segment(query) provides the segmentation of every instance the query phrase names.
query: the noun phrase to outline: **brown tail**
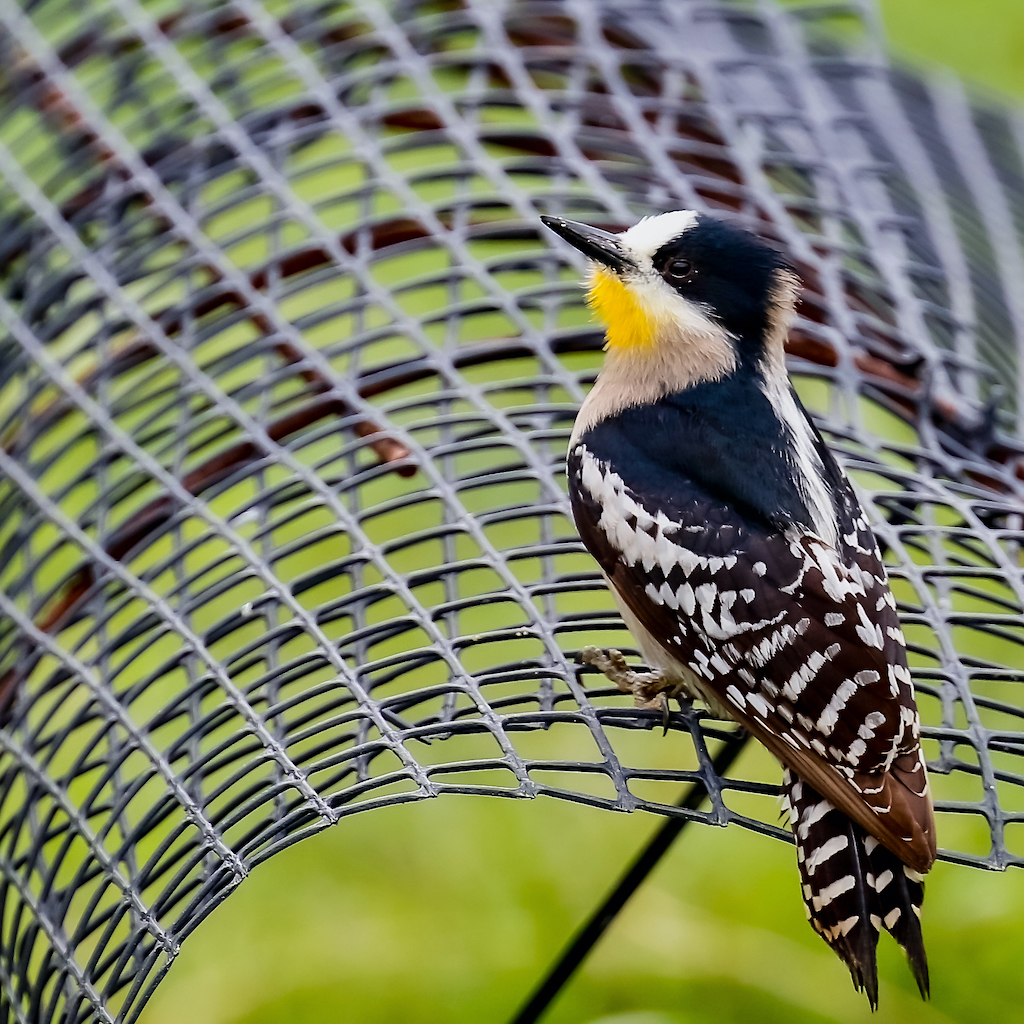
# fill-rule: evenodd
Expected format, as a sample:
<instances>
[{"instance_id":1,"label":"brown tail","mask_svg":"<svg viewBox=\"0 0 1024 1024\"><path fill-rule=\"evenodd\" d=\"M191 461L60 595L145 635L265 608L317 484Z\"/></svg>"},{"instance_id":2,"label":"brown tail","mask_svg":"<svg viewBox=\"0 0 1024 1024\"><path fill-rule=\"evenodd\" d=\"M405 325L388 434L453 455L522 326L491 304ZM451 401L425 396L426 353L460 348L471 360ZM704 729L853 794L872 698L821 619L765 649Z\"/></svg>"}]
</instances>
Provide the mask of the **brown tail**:
<instances>
[{"instance_id":1,"label":"brown tail","mask_svg":"<svg viewBox=\"0 0 1024 1024\"><path fill-rule=\"evenodd\" d=\"M928 969L920 922L924 888L921 875L904 865L894 854L787 770L784 776L785 800L796 842L803 897L811 924L849 968L856 988L865 992L873 1009L878 1001L876 950L879 933L883 928L894 936L905 952L923 998L929 995Z\"/></svg>"}]
</instances>

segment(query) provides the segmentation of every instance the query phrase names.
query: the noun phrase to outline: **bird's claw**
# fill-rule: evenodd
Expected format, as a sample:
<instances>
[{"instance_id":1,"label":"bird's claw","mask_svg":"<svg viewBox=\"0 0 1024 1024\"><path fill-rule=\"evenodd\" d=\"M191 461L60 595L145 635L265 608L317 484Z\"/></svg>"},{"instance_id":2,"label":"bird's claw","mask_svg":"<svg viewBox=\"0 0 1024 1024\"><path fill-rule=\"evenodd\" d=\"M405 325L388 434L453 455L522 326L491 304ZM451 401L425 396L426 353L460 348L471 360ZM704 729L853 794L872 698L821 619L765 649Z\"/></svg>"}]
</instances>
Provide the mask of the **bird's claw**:
<instances>
[{"instance_id":1,"label":"bird's claw","mask_svg":"<svg viewBox=\"0 0 1024 1024\"><path fill-rule=\"evenodd\" d=\"M637 672L630 668L621 652L616 649L603 650L594 646L585 646L581 652L582 662L596 668L623 692L633 694L636 707L661 711L664 731L667 735L670 719L669 696L674 687L660 672Z\"/></svg>"}]
</instances>

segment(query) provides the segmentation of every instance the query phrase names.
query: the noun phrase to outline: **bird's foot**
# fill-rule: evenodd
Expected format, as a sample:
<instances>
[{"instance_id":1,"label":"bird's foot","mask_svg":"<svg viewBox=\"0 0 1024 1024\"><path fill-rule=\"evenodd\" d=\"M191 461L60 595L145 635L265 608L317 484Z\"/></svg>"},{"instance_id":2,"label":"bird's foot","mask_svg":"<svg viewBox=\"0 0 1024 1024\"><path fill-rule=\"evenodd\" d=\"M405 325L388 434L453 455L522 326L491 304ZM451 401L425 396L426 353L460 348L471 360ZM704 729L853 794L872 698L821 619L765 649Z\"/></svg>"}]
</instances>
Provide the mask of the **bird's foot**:
<instances>
[{"instance_id":1,"label":"bird's foot","mask_svg":"<svg viewBox=\"0 0 1024 1024\"><path fill-rule=\"evenodd\" d=\"M666 729L669 715L669 697L676 695L677 687L659 672L637 672L630 668L621 652L616 649L603 650L594 646L585 646L581 652L582 662L596 668L623 692L632 693L637 707L661 712Z\"/></svg>"}]
</instances>

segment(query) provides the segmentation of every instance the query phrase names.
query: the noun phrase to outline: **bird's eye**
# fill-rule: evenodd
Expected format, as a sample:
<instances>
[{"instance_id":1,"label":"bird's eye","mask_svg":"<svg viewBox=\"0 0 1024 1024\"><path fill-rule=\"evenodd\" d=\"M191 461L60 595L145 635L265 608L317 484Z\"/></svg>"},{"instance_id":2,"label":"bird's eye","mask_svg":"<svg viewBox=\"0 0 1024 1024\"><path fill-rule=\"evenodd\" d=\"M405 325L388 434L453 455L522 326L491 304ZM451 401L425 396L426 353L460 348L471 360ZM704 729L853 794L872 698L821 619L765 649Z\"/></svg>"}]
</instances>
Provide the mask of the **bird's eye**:
<instances>
[{"instance_id":1,"label":"bird's eye","mask_svg":"<svg viewBox=\"0 0 1024 1024\"><path fill-rule=\"evenodd\" d=\"M667 264L663 272L665 277L672 282L681 282L690 278L693 273L693 267L691 261L684 259L674 259Z\"/></svg>"}]
</instances>

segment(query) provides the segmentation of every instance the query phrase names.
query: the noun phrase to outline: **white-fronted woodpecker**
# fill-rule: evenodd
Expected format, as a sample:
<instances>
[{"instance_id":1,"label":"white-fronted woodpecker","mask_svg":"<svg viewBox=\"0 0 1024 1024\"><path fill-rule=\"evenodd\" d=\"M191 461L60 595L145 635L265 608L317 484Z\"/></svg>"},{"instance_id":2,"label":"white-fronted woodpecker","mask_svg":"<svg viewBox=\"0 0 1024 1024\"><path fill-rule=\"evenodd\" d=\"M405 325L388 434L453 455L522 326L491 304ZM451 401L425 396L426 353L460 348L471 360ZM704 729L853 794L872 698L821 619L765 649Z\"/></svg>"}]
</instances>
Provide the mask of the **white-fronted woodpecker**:
<instances>
[{"instance_id":1,"label":"white-fronted woodpecker","mask_svg":"<svg viewBox=\"0 0 1024 1024\"><path fill-rule=\"evenodd\" d=\"M785 367L783 350L800 282L781 254L748 232L702 214L684 211L646 218L619 236L561 218L543 217L545 224L593 260L587 301L608 327L605 363L577 418L567 454L571 504L582 540L598 562L652 674L633 674L618 653L585 649L584 657L648 705L674 697L702 700L713 714L736 720L765 745L783 766L784 804L795 839L803 897L812 926L848 965L855 984L877 1006L876 946L881 929L890 932L904 949L923 996L929 991L921 928L922 878L936 859L935 824L905 643L878 546L855 493L793 391Z\"/></svg>"}]
</instances>

